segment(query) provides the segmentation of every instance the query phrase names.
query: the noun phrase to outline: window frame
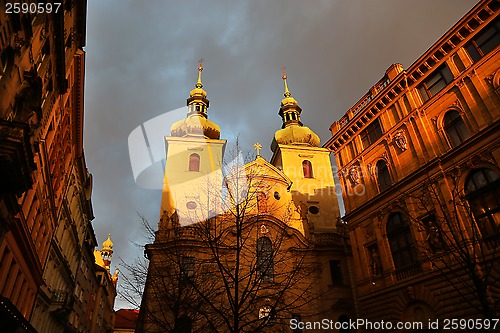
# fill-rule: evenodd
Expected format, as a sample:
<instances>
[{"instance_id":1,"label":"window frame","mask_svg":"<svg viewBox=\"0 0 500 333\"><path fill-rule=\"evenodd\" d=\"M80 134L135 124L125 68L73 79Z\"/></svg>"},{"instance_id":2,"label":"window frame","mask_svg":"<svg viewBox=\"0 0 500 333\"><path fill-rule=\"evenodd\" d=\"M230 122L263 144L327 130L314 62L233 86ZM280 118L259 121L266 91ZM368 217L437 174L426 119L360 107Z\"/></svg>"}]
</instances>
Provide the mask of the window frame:
<instances>
[{"instance_id":1,"label":"window frame","mask_svg":"<svg viewBox=\"0 0 500 333\"><path fill-rule=\"evenodd\" d=\"M452 148L456 148L470 137L470 132L463 118L458 110L453 109L448 111L443 115L442 127L449 145Z\"/></svg>"},{"instance_id":2,"label":"window frame","mask_svg":"<svg viewBox=\"0 0 500 333\"><path fill-rule=\"evenodd\" d=\"M381 121L380 120L380 116L373 121L362 131L360 135L363 148L364 149L366 149L378 140L383 136L384 132Z\"/></svg>"},{"instance_id":3,"label":"window frame","mask_svg":"<svg viewBox=\"0 0 500 333\"><path fill-rule=\"evenodd\" d=\"M454 76L449 67L446 63L444 63L426 77L417 87L417 88L424 103L426 102L438 94L450 84L454 80Z\"/></svg>"},{"instance_id":4,"label":"window frame","mask_svg":"<svg viewBox=\"0 0 500 333\"><path fill-rule=\"evenodd\" d=\"M487 167L473 169L467 176L464 185L465 196L475 220L484 238L492 238L496 236L500 233L500 224L496 224L494 217L496 214L500 214L500 176L497 171ZM485 183L483 184L478 183L478 179L475 179L475 175L480 175L481 175ZM474 185L474 189L469 189L471 184ZM492 208L491 203L497 204Z\"/></svg>"},{"instance_id":5,"label":"window frame","mask_svg":"<svg viewBox=\"0 0 500 333\"><path fill-rule=\"evenodd\" d=\"M475 63L492 51L500 44L500 18L498 17L490 23L475 35L464 47L464 48L469 55L472 61ZM490 48L488 44L494 39L497 38L498 42ZM489 33L493 33L483 41L479 43L477 42L485 36ZM488 46L485 49L484 46Z\"/></svg>"},{"instance_id":6,"label":"window frame","mask_svg":"<svg viewBox=\"0 0 500 333\"><path fill-rule=\"evenodd\" d=\"M303 177L306 178L314 178L314 176L312 164L309 160L303 160L302 163L302 167Z\"/></svg>"},{"instance_id":7,"label":"window frame","mask_svg":"<svg viewBox=\"0 0 500 333\"><path fill-rule=\"evenodd\" d=\"M388 218L386 226L386 234L389 247L395 270L400 271L413 267L416 265L420 266L416 247L416 243L409 224L406 217L400 212L392 212Z\"/></svg>"},{"instance_id":8,"label":"window frame","mask_svg":"<svg viewBox=\"0 0 500 333\"><path fill-rule=\"evenodd\" d=\"M270 283L274 282L274 259L273 246L272 242L270 238L266 236L262 236L257 239L257 252L256 269L259 278L261 278L263 282L267 282Z\"/></svg>"},{"instance_id":9,"label":"window frame","mask_svg":"<svg viewBox=\"0 0 500 333\"><path fill-rule=\"evenodd\" d=\"M193 153L189 155L189 157L188 170L191 172L199 172L200 170L201 159L200 155L196 153Z\"/></svg>"},{"instance_id":10,"label":"window frame","mask_svg":"<svg viewBox=\"0 0 500 333\"><path fill-rule=\"evenodd\" d=\"M393 185L393 183L388 164L385 160L381 159L377 161L376 166L376 175L377 185L379 192L379 193L383 193ZM384 181L382 184L381 180L381 176L382 172L384 172L383 177L384 175ZM380 167L381 164L383 164L383 167ZM389 182L386 182L388 178Z\"/></svg>"}]
</instances>

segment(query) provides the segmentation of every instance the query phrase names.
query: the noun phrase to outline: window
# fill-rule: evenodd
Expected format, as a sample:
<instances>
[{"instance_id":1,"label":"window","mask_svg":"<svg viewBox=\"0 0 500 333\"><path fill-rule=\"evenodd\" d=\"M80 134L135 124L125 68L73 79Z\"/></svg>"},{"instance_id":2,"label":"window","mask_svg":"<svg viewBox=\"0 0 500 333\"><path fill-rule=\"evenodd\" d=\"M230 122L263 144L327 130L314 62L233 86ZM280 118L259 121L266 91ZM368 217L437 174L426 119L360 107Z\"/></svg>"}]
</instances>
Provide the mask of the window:
<instances>
[{"instance_id":1,"label":"window","mask_svg":"<svg viewBox=\"0 0 500 333\"><path fill-rule=\"evenodd\" d=\"M304 160L302 163L303 172L304 178L313 178L313 174L312 165L310 161L308 160Z\"/></svg>"},{"instance_id":2,"label":"window","mask_svg":"<svg viewBox=\"0 0 500 333\"><path fill-rule=\"evenodd\" d=\"M400 270L418 265L418 258L410 228L403 214L399 213L392 213L389 218L386 228L387 235L394 264L396 270Z\"/></svg>"},{"instance_id":3,"label":"window","mask_svg":"<svg viewBox=\"0 0 500 333\"><path fill-rule=\"evenodd\" d=\"M330 260L329 262L330 272L332 284L336 285L343 284L343 277L341 268L341 264L340 260Z\"/></svg>"},{"instance_id":4,"label":"window","mask_svg":"<svg viewBox=\"0 0 500 333\"><path fill-rule=\"evenodd\" d=\"M485 28L473 37L469 43L465 45L465 48L474 62L478 61L482 57L494 49L498 45L500 44L500 19L498 18L492 22Z\"/></svg>"},{"instance_id":5,"label":"window","mask_svg":"<svg viewBox=\"0 0 500 333\"><path fill-rule=\"evenodd\" d=\"M443 128L445 132L450 144L452 148L455 148L468 138L470 134L463 120L459 114L455 109L446 113L443 120Z\"/></svg>"},{"instance_id":6,"label":"window","mask_svg":"<svg viewBox=\"0 0 500 333\"><path fill-rule=\"evenodd\" d=\"M483 168L474 170L470 173L466 180L465 189L466 196L473 214L484 237L492 237L496 235L500 232L500 179L497 173L491 169Z\"/></svg>"},{"instance_id":7,"label":"window","mask_svg":"<svg viewBox=\"0 0 500 333\"><path fill-rule=\"evenodd\" d=\"M361 138L363 147L365 149L367 148L381 137L383 133L379 118L377 118L370 124L367 127L361 134Z\"/></svg>"},{"instance_id":8,"label":"window","mask_svg":"<svg viewBox=\"0 0 500 333\"><path fill-rule=\"evenodd\" d=\"M189 171L199 171L200 167L200 157L198 154L194 153L189 156Z\"/></svg>"},{"instance_id":9,"label":"window","mask_svg":"<svg viewBox=\"0 0 500 333\"><path fill-rule=\"evenodd\" d=\"M392 182L387 164L384 160L379 160L376 165L376 171L378 184L379 192L381 193L388 189L392 184Z\"/></svg>"},{"instance_id":10,"label":"window","mask_svg":"<svg viewBox=\"0 0 500 333\"><path fill-rule=\"evenodd\" d=\"M262 279L263 282L273 282L274 277L273 252L273 248L271 240L267 237L260 237L257 242L257 271Z\"/></svg>"},{"instance_id":11,"label":"window","mask_svg":"<svg viewBox=\"0 0 500 333\"><path fill-rule=\"evenodd\" d=\"M425 102L435 95L448 85L449 83L453 81L453 76L450 70L446 64L444 64L441 66L426 78L418 87L420 93L424 102Z\"/></svg>"},{"instance_id":12,"label":"window","mask_svg":"<svg viewBox=\"0 0 500 333\"><path fill-rule=\"evenodd\" d=\"M347 145L348 149L350 153L350 158L353 159L357 156L358 153L357 152L356 147L353 141L350 141Z\"/></svg>"},{"instance_id":13,"label":"window","mask_svg":"<svg viewBox=\"0 0 500 333\"><path fill-rule=\"evenodd\" d=\"M190 256L183 256L181 259L181 275L183 279L191 279L194 277L195 273L195 258Z\"/></svg>"}]
</instances>

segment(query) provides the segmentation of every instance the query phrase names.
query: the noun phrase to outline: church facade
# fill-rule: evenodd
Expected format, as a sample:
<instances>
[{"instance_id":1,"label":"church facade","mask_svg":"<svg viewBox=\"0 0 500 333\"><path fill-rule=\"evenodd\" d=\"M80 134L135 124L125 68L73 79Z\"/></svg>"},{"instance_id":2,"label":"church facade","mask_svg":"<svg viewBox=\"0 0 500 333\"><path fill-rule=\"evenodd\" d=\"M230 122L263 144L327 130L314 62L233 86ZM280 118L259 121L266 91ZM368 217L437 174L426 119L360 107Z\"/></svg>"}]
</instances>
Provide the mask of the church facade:
<instances>
[{"instance_id":1,"label":"church facade","mask_svg":"<svg viewBox=\"0 0 500 333\"><path fill-rule=\"evenodd\" d=\"M285 90L279 113L282 119L282 128L277 131L271 144L273 156L269 162L259 155L260 144L255 145L257 152L255 159L245 161L238 150L224 154L226 141L220 138L221 131L218 125L208 120L207 111L209 104L201 79L203 67L200 63L198 80L187 101L188 115L171 126L171 136L165 137L167 151L160 219L154 242L145 246L149 269L136 332L200 332L215 331L234 332L249 331L290 332L290 320L301 322L328 319L335 321L353 318L355 313L351 290L350 271L352 265L348 242L339 225L340 217L328 150L319 146L320 138L300 121L301 108L288 90L286 73L283 77Z\"/></svg>"},{"instance_id":2,"label":"church facade","mask_svg":"<svg viewBox=\"0 0 500 333\"><path fill-rule=\"evenodd\" d=\"M332 136L324 146L334 152L339 170L339 178L346 210L344 220L348 228L356 268L354 277L358 298L360 318L390 321L423 321L450 318L498 318L500 307L498 239L500 219L500 46L500 5L498 1L481 1L406 70L399 64L392 65L381 79L338 121L331 125Z\"/></svg>"}]
</instances>

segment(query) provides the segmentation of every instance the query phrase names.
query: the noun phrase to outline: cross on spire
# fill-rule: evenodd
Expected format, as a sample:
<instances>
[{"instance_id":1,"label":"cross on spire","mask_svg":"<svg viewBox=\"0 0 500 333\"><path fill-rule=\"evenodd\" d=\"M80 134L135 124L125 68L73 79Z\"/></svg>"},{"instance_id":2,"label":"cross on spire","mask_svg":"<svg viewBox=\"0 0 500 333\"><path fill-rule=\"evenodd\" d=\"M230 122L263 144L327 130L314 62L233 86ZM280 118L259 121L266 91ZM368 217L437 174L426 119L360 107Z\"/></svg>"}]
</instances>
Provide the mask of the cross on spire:
<instances>
[{"instance_id":1,"label":"cross on spire","mask_svg":"<svg viewBox=\"0 0 500 333\"><path fill-rule=\"evenodd\" d=\"M254 148L256 151L256 156L260 156L260 150L262 149L262 145L260 143L256 143L254 144Z\"/></svg>"},{"instance_id":2,"label":"cross on spire","mask_svg":"<svg viewBox=\"0 0 500 333\"><path fill-rule=\"evenodd\" d=\"M203 70L203 60L205 60L201 57L200 57L198 70L201 71Z\"/></svg>"},{"instance_id":3,"label":"cross on spire","mask_svg":"<svg viewBox=\"0 0 500 333\"><path fill-rule=\"evenodd\" d=\"M284 87L285 93L284 91L284 96L288 98L289 96L290 98L291 94L288 88L287 81L287 75L285 70L286 68L283 64L282 69L282 78L284 83Z\"/></svg>"}]
</instances>

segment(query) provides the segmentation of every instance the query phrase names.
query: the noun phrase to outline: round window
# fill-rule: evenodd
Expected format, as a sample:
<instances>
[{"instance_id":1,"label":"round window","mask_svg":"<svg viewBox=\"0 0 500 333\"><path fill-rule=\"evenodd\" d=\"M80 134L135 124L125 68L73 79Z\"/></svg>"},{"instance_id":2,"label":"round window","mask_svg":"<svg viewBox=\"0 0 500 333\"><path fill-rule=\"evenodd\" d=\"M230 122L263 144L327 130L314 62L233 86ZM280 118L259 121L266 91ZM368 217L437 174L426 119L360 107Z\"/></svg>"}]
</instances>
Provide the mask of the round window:
<instances>
[{"instance_id":1,"label":"round window","mask_svg":"<svg viewBox=\"0 0 500 333\"><path fill-rule=\"evenodd\" d=\"M279 192L275 191L274 193L274 197L277 201L278 200L280 199L280 195Z\"/></svg>"},{"instance_id":2,"label":"round window","mask_svg":"<svg viewBox=\"0 0 500 333\"><path fill-rule=\"evenodd\" d=\"M192 201L190 201L186 203L186 207L191 210L192 210L196 209L197 205L196 202Z\"/></svg>"},{"instance_id":3,"label":"round window","mask_svg":"<svg viewBox=\"0 0 500 333\"><path fill-rule=\"evenodd\" d=\"M311 214L318 214L319 212L319 208L316 206L310 206L309 209L308 209Z\"/></svg>"}]
</instances>

